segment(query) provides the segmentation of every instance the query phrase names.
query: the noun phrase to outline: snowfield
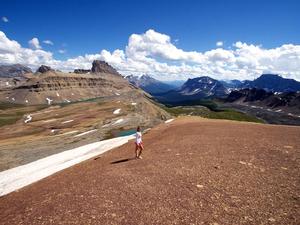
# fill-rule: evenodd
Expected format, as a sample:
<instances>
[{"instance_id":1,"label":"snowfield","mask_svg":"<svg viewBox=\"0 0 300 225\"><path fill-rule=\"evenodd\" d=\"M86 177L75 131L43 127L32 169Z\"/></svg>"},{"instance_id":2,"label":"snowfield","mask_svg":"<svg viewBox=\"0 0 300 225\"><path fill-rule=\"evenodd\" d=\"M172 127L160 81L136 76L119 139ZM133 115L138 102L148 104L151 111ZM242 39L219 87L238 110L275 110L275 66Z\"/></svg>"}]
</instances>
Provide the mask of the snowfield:
<instances>
[{"instance_id":1,"label":"snowfield","mask_svg":"<svg viewBox=\"0 0 300 225\"><path fill-rule=\"evenodd\" d=\"M47 177L57 172L103 153L109 150L122 145L128 142L129 140L134 138L134 135L128 135L130 136L119 137L93 143L52 155L42 159L35 161L31 163L0 172L0 196L2 196Z\"/></svg>"}]
</instances>

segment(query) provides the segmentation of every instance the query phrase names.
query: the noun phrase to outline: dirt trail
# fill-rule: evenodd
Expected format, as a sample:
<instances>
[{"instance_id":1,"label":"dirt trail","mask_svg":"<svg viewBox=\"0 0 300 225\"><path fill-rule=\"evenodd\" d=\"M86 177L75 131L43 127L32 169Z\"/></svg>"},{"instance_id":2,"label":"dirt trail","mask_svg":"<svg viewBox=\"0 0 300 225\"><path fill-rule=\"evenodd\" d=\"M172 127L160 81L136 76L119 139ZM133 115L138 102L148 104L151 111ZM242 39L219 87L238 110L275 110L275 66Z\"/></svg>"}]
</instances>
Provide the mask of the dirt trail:
<instances>
[{"instance_id":1,"label":"dirt trail","mask_svg":"<svg viewBox=\"0 0 300 225\"><path fill-rule=\"evenodd\" d=\"M300 210L300 154L300 127L267 125L227 121L202 119L192 117L177 119L167 124L162 124L149 131L144 137L145 150L142 160L130 160L133 155L133 142L129 143L97 157L70 168L6 196L0 198L0 224L188 224L300 224Z\"/></svg>"}]
</instances>

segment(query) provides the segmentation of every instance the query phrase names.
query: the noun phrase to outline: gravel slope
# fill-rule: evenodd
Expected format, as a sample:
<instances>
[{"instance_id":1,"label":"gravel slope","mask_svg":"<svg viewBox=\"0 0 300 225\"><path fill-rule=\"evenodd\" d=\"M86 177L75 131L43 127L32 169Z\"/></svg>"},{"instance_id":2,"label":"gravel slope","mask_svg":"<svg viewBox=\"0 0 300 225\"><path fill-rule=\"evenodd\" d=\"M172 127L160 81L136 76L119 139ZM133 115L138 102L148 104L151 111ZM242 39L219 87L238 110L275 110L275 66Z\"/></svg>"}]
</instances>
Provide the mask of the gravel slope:
<instances>
[{"instance_id":1,"label":"gravel slope","mask_svg":"<svg viewBox=\"0 0 300 225\"><path fill-rule=\"evenodd\" d=\"M144 137L145 152L142 160L132 160L134 144L131 142L104 154L60 172L52 176L4 197L0 198L0 224L299 224L300 212L300 185L299 172L300 127L268 125L227 121L202 119L190 117L177 119L169 123L160 125L149 131Z\"/></svg>"}]
</instances>

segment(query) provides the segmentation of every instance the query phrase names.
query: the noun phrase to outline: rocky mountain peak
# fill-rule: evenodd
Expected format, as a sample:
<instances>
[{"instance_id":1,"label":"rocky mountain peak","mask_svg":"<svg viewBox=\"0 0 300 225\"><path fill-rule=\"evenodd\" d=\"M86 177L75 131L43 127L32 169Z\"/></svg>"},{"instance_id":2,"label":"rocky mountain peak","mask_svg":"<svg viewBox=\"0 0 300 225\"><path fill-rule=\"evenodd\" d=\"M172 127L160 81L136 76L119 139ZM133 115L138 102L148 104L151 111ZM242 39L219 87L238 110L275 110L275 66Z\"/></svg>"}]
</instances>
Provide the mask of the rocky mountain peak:
<instances>
[{"instance_id":1,"label":"rocky mountain peak","mask_svg":"<svg viewBox=\"0 0 300 225\"><path fill-rule=\"evenodd\" d=\"M117 71L116 69L115 69L110 65L104 61L98 60L94 60L92 64L92 69L90 70L94 73L109 73L111 74L120 75Z\"/></svg>"},{"instance_id":2,"label":"rocky mountain peak","mask_svg":"<svg viewBox=\"0 0 300 225\"><path fill-rule=\"evenodd\" d=\"M143 82L146 83L144 82L149 83L157 82L159 81L150 76L146 74L145 74L143 75L139 78L140 82Z\"/></svg>"},{"instance_id":3,"label":"rocky mountain peak","mask_svg":"<svg viewBox=\"0 0 300 225\"><path fill-rule=\"evenodd\" d=\"M218 81L210 77L206 76L201 76L203 77L192 78L194 79L188 79L182 86L180 90L180 93L184 95L192 95L211 96L222 96L226 94L226 89L221 82Z\"/></svg>"},{"instance_id":4,"label":"rocky mountain peak","mask_svg":"<svg viewBox=\"0 0 300 225\"><path fill-rule=\"evenodd\" d=\"M41 65L36 72L43 73L50 71L54 71L50 66L42 65Z\"/></svg>"},{"instance_id":5,"label":"rocky mountain peak","mask_svg":"<svg viewBox=\"0 0 300 225\"><path fill-rule=\"evenodd\" d=\"M247 85L251 88L264 89L268 91L277 92L295 92L300 90L300 82L297 82L296 80L284 78L278 75L274 74L264 74L259 77L251 82Z\"/></svg>"}]
</instances>

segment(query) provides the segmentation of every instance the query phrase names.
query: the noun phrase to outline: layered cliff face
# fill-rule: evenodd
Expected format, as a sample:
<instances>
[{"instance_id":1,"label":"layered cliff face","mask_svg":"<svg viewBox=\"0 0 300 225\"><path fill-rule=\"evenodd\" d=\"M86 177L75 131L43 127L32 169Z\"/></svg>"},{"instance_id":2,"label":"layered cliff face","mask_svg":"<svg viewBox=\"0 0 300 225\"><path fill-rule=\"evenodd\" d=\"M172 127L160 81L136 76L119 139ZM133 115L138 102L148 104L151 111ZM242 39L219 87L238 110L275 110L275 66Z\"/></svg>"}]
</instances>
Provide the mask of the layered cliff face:
<instances>
[{"instance_id":1,"label":"layered cliff face","mask_svg":"<svg viewBox=\"0 0 300 225\"><path fill-rule=\"evenodd\" d=\"M24 80L14 85L1 86L0 95L0 101L7 102L32 105L37 104L50 104L79 101L92 98L108 96L119 95L124 92L130 91L134 89L125 79L116 72L116 70L106 63L100 63L96 60L93 64L93 73L88 74L66 73L55 71L49 67L42 65L35 74L28 74L24 76ZM103 72L97 72L99 71L105 71Z\"/></svg>"},{"instance_id":2,"label":"layered cliff face","mask_svg":"<svg viewBox=\"0 0 300 225\"><path fill-rule=\"evenodd\" d=\"M7 87L0 92L0 101L5 101L22 104L44 104L48 103L49 99L54 103L69 102L82 100L92 98L120 94L123 92L129 91L133 89L128 83L128 82L121 77L117 77L110 74L104 74L98 75L94 74L90 75L69 74L58 72L47 72L35 77L30 77L16 86L12 87Z\"/></svg>"}]
</instances>

